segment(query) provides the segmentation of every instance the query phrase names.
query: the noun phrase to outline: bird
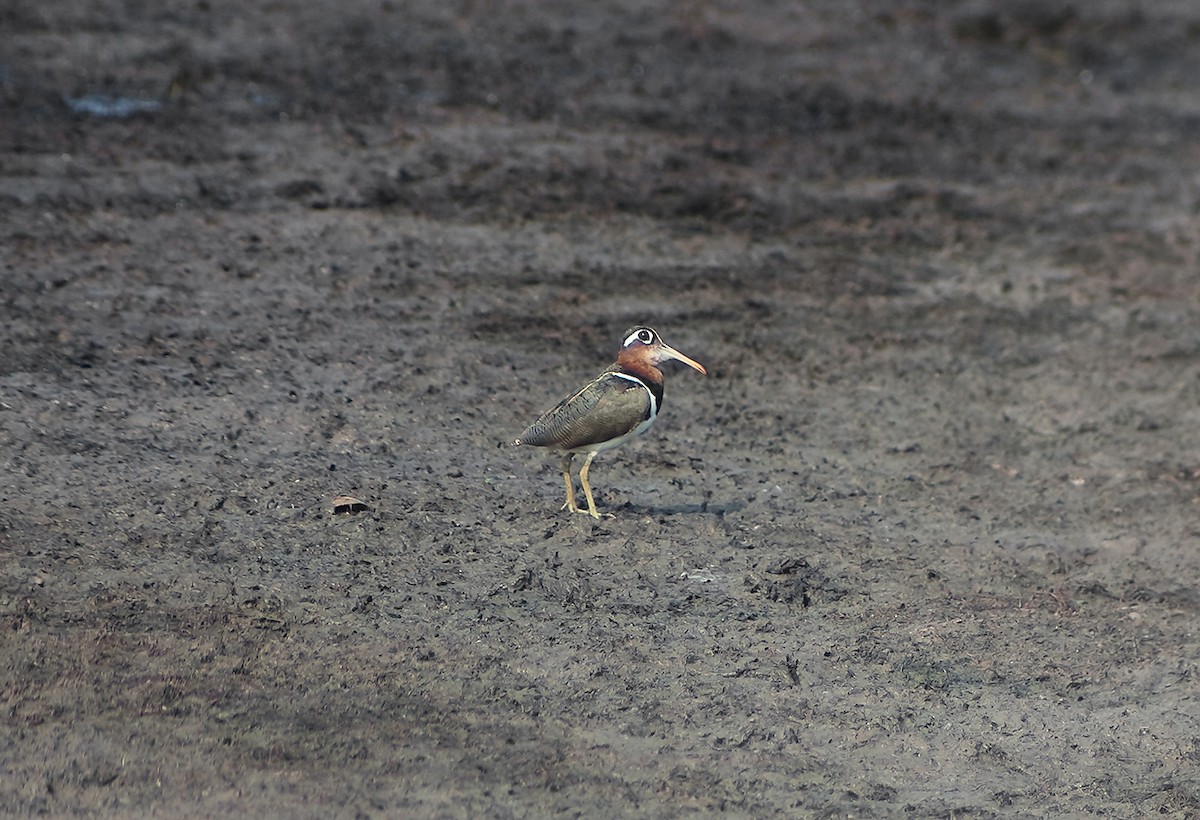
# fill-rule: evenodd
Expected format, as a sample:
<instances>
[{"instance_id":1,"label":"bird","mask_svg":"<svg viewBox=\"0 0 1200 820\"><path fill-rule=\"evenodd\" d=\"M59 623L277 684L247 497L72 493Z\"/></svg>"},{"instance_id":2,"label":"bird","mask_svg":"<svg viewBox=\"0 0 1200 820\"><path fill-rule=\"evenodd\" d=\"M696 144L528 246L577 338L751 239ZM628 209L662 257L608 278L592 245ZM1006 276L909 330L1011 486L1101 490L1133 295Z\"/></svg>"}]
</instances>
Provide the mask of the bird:
<instances>
[{"instance_id":1,"label":"bird","mask_svg":"<svg viewBox=\"0 0 1200 820\"><path fill-rule=\"evenodd\" d=\"M658 366L668 360L678 361L707 376L704 366L666 344L653 328L641 324L626 331L615 361L596 377L543 414L512 442L513 446L529 445L548 448L562 453L561 469L566 489L566 502L561 509L587 514L596 519L600 518L588 479L589 469L597 454L616 447L645 432L661 412L664 395L664 377ZM576 502L571 471L573 459L582 453L586 456L579 475L588 506L587 510L580 509Z\"/></svg>"}]
</instances>

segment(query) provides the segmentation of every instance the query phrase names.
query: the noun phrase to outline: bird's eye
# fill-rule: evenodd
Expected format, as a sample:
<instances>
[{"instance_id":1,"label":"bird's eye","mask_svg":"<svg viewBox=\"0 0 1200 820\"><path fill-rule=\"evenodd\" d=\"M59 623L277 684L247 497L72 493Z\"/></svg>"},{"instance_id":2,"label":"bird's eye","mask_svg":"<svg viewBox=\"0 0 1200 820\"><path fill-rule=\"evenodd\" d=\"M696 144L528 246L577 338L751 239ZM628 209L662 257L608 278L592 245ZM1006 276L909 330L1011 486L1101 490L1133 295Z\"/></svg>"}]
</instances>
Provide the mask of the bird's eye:
<instances>
[{"instance_id":1,"label":"bird's eye","mask_svg":"<svg viewBox=\"0 0 1200 820\"><path fill-rule=\"evenodd\" d=\"M644 344L648 344L652 343L654 337L652 332L648 329L639 330L638 337L639 341Z\"/></svg>"}]
</instances>

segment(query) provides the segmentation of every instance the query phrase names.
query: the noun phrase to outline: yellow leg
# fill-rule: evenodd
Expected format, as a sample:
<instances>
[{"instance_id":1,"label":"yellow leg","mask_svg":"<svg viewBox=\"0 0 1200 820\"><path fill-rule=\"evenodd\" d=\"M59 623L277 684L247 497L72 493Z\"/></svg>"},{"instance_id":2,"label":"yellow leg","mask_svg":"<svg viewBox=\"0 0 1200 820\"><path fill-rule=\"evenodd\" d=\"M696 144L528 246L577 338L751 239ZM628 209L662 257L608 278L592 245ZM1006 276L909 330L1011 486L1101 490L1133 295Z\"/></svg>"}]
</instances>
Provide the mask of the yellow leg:
<instances>
[{"instance_id":1,"label":"yellow leg","mask_svg":"<svg viewBox=\"0 0 1200 820\"><path fill-rule=\"evenodd\" d=\"M580 479L589 507L588 513L595 519L599 519L600 515L597 510L590 485L588 481L588 472L591 464L596 455L596 451L591 451L588 455L580 471Z\"/></svg>"},{"instance_id":2,"label":"yellow leg","mask_svg":"<svg viewBox=\"0 0 1200 820\"><path fill-rule=\"evenodd\" d=\"M561 509L566 509L572 512L579 512L574 495L572 478L570 472L570 468L574 457L574 453L565 453L561 464L566 490L566 501Z\"/></svg>"}]
</instances>

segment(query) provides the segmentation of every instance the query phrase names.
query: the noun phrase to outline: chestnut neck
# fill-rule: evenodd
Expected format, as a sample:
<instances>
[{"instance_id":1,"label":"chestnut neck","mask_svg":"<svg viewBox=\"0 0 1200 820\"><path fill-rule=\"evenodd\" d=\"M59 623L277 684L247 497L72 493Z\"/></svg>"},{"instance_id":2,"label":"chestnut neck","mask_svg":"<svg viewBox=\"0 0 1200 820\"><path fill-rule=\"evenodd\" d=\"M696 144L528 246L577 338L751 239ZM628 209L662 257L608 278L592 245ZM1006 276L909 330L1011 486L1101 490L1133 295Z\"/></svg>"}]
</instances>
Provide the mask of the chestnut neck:
<instances>
[{"instance_id":1,"label":"chestnut neck","mask_svg":"<svg viewBox=\"0 0 1200 820\"><path fill-rule=\"evenodd\" d=\"M646 348L637 347L623 349L619 352L615 364L616 369L634 376L650 384L663 385L663 374L650 359L649 352Z\"/></svg>"}]
</instances>

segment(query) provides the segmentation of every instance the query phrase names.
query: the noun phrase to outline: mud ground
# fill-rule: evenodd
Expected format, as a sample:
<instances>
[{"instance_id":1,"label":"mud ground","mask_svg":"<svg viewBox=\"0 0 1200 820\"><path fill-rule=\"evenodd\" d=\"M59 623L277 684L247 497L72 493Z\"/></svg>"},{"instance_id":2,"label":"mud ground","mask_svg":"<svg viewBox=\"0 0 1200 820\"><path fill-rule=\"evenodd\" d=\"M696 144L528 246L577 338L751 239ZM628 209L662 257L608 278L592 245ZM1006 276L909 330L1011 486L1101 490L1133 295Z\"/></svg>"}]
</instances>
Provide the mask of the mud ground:
<instances>
[{"instance_id":1,"label":"mud ground","mask_svg":"<svg viewBox=\"0 0 1200 820\"><path fill-rule=\"evenodd\" d=\"M306 2L10 0L0 12L0 612L0 806L15 815L571 817L704 815L851 817L1195 816L1200 810L1200 10L1192 3L711 3ZM539 412L612 360L622 330L645 321L711 372L670 371L664 415L647 437L599 458L591 473L606 520L565 514L553 455L504 445ZM340 494L361 498L369 510L334 514Z\"/></svg>"}]
</instances>

